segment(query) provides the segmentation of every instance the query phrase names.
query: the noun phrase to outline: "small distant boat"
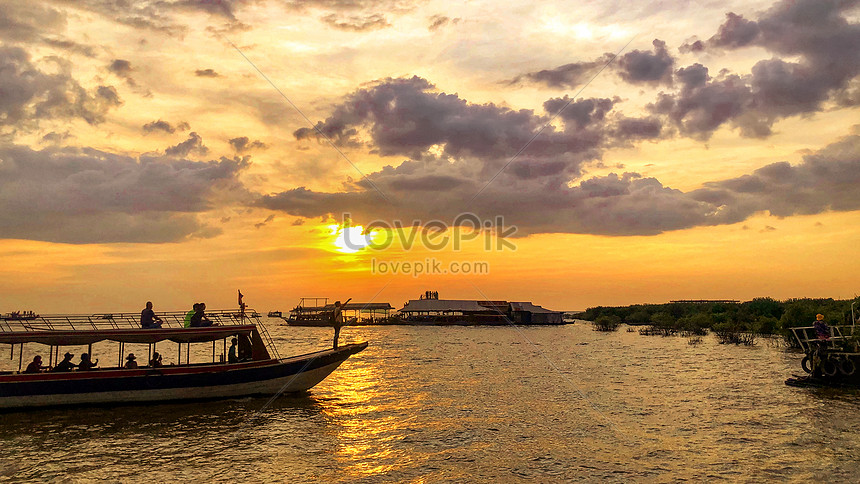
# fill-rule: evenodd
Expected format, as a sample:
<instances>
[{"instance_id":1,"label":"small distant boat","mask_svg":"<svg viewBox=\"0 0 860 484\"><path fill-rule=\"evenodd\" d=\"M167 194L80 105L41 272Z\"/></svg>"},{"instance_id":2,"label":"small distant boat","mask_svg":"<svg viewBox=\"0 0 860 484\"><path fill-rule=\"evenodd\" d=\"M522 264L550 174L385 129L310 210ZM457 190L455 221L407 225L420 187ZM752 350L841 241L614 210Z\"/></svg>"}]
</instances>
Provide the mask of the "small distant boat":
<instances>
[{"instance_id":1,"label":"small distant boat","mask_svg":"<svg viewBox=\"0 0 860 484\"><path fill-rule=\"evenodd\" d=\"M272 318L282 318L282 312L280 311L270 311L269 313L268 311L267 317Z\"/></svg>"},{"instance_id":2,"label":"small distant boat","mask_svg":"<svg viewBox=\"0 0 860 484\"><path fill-rule=\"evenodd\" d=\"M365 349L368 342L346 345L282 359L254 310L237 318L234 311L209 311L207 316L216 326L183 328L185 312L157 313L163 322L161 329L143 329L138 326L138 313L113 313L109 319L103 315L81 316L42 316L30 321L6 320L0 327L0 344L8 344L18 351L18 372L0 372L0 409L28 409L52 406L129 403L213 399L299 392L310 389L324 379L349 357ZM45 344L49 349L48 367L60 361L60 347L86 346L91 356L93 344L105 340L119 343L118 366L84 371L23 373L23 344ZM148 344L151 359L157 344L177 343L177 364L165 366L129 368L122 368L125 344ZM212 361L200 363L190 361L191 343L212 343ZM238 362L225 361L228 338L237 338ZM217 342L223 343L223 353L216 359Z\"/></svg>"}]
</instances>

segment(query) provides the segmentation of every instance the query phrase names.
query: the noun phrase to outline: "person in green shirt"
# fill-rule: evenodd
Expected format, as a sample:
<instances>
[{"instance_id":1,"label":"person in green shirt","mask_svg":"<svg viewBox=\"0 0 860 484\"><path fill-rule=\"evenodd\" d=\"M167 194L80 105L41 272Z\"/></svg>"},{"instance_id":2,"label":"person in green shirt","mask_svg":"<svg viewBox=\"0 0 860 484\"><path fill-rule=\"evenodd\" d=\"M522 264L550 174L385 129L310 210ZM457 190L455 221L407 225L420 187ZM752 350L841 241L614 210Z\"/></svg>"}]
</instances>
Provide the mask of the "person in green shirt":
<instances>
[{"instance_id":1,"label":"person in green shirt","mask_svg":"<svg viewBox=\"0 0 860 484\"><path fill-rule=\"evenodd\" d=\"M184 321L184 327L186 328L190 328L191 326L191 320L195 313L198 311L199 303L194 303L193 305L193 309L186 314Z\"/></svg>"}]
</instances>

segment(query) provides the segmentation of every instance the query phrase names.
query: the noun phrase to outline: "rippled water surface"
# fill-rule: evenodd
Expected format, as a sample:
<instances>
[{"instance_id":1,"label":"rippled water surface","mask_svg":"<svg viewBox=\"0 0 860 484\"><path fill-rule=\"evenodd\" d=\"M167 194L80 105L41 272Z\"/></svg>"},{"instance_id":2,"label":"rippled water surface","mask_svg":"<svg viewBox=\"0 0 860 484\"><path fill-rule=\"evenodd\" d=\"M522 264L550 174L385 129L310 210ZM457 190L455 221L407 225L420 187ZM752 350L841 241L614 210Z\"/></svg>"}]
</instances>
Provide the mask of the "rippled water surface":
<instances>
[{"instance_id":1,"label":"rippled water surface","mask_svg":"<svg viewBox=\"0 0 860 484\"><path fill-rule=\"evenodd\" d=\"M582 323L557 327L532 328L448 327L345 327L342 340L371 342L367 350L353 357L307 395L200 403L65 409L0 414L0 480L140 481L249 479L255 481L312 482L560 482L574 480L619 481L855 481L860 474L860 393L848 391L798 389L784 385L785 378L799 371L799 356L763 341L755 347L719 346L711 335L692 347L685 338L644 336L625 332L603 334ZM283 355L306 352L330 344L331 330L277 326L273 320L268 326ZM113 361L119 357L105 348L103 354ZM10 368L7 349L2 367Z\"/></svg>"}]
</instances>

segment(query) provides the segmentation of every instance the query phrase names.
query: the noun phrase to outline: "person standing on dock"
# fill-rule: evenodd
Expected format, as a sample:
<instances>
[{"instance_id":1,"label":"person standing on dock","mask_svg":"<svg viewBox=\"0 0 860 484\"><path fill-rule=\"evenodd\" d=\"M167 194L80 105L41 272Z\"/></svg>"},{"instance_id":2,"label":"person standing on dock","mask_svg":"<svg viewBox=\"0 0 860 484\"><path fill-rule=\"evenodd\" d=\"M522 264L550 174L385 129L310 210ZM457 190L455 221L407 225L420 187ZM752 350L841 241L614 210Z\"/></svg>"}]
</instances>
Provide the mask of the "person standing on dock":
<instances>
[{"instance_id":1,"label":"person standing on dock","mask_svg":"<svg viewBox=\"0 0 860 484\"><path fill-rule=\"evenodd\" d=\"M156 316L153 310L153 304L151 301L147 301L145 309L141 313L140 323L142 328L161 328L163 322L160 318Z\"/></svg>"},{"instance_id":2,"label":"person standing on dock","mask_svg":"<svg viewBox=\"0 0 860 484\"><path fill-rule=\"evenodd\" d=\"M816 314L816 320L813 324L813 327L816 333L818 339L825 341L829 340L831 336L831 332L829 327L824 321L824 314Z\"/></svg>"}]
</instances>

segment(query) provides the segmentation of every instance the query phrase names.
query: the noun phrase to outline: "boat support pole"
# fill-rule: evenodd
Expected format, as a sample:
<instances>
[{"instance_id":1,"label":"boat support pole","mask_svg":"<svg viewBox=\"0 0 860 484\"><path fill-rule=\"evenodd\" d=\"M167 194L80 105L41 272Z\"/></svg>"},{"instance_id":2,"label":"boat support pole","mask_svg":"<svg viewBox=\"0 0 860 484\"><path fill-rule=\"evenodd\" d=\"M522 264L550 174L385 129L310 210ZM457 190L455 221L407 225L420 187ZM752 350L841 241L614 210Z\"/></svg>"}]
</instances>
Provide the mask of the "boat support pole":
<instances>
[{"instance_id":1,"label":"boat support pole","mask_svg":"<svg viewBox=\"0 0 860 484\"><path fill-rule=\"evenodd\" d=\"M10 344L11 351L10 352L10 360L13 360L14 358L14 343Z\"/></svg>"},{"instance_id":2,"label":"boat support pole","mask_svg":"<svg viewBox=\"0 0 860 484\"><path fill-rule=\"evenodd\" d=\"M49 346L49 365L47 366L52 367L53 365L53 358L54 350L53 346Z\"/></svg>"},{"instance_id":3,"label":"boat support pole","mask_svg":"<svg viewBox=\"0 0 860 484\"><path fill-rule=\"evenodd\" d=\"M21 343L19 351L19 365L18 372L21 373L22 366L23 348L24 343ZM14 349L14 344L13 347Z\"/></svg>"},{"instance_id":4,"label":"boat support pole","mask_svg":"<svg viewBox=\"0 0 860 484\"><path fill-rule=\"evenodd\" d=\"M216 341L215 343L214 339L212 342L212 362L215 363Z\"/></svg>"},{"instance_id":5,"label":"boat support pole","mask_svg":"<svg viewBox=\"0 0 860 484\"><path fill-rule=\"evenodd\" d=\"M181 365L181 348L182 344L180 343L178 343L178 351L177 366L180 365Z\"/></svg>"}]
</instances>

